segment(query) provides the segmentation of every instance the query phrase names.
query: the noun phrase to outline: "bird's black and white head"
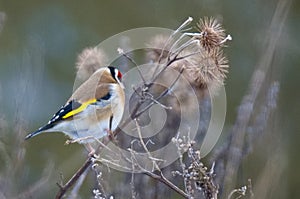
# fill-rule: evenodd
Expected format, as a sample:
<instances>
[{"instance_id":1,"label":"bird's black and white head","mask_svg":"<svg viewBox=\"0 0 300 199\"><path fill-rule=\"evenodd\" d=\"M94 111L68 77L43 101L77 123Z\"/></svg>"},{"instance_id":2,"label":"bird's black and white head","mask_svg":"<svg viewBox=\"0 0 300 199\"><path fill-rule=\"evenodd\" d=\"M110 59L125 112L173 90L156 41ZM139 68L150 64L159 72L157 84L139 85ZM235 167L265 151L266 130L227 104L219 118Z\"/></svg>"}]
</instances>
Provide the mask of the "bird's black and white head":
<instances>
[{"instance_id":1,"label":"bird's black and white head","mask_svg":"<svg viewBox=\"0 0 300 199\"><path fill-rule=\"evenodd\" d=\"M108 68L111 75L118 84L120 84L120 85L124 90L124 86L121 81L122 81L122 73L116 68L112 66L111 66L106 67Z\"/></svg>"}]
</instances>

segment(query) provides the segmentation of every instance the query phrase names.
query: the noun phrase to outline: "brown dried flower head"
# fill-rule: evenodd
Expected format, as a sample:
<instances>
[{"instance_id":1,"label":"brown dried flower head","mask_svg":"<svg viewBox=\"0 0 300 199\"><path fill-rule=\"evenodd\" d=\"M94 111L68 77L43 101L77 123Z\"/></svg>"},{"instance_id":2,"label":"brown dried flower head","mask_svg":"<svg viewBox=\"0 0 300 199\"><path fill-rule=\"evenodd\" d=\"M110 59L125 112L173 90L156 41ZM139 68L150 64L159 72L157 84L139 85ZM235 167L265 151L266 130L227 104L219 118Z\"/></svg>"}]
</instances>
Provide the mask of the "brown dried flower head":
<instances>
[{"instance_id":1,"label":"brown dried flower head","mask_svg":"<svg viewBox=\"0 0 300 199\"><path fill-rule=\"evenodd\" d=\"M189 84L187 85L180 81L180 80L173 86L172 91L177 96L176 100L172 97L167 98L165 102L167 105L172 106L173 110L178 111L182 110L183 107L188 112L193 112L195 109L195 103L193 103L188 99L193 99L194 90L199 101L208 95L213 96L218 92L220 87L224 84L229 67L227 58L223 55L223 48L227 40L231 40L231 35L226 36L225 32L220 23L215 19L207 17L199 21L198 25L198 32L190 33L185 31L183 34L169 37L160 35L153 38L149 42L151 49L148 53L148 59L152 61L161 63L163 68L165 62L166 63L176 55L178 58L182 58L168 65L170 70L166 70L160 77L159 80L167 86L177 75L172 73L172 69L178 72L184 68L182 76ZM164 49L166 53L161 54L162 51L156 49ZM169 51L173 51L170 54ZM162 92L160 89L158 92Z\"/></svg>"},{"instance_id":2,"label":"brown dried flower head","mask_svg":"<svg viewBox=\"0 0 300 199\"><path fill-rule=\"evenodd\" d=\"M107 65L107 59L105 54L103 50L96 47L90 47L92 48L87 48L82 51L78 56L76 65L77 71L77 77L78 77L80 81L84 81L88 79L96 70L103 66Z\"/></svg>"},{"instance_id":3,"label":"brown dried flower head","mask_svg":"<svg viewBox=\"0 0 300 199\"><path fill-rule=\"evenodd\" d=\"M223 82L226 77L226 73L228 73L228 69L229 67L227 58L223 55L222 51L218 50L214 50L216 51L209 53L204 52L197 56L188 59L190 63L189 67L186 68L189 75L191 79L191 83L197 87L204 88L208 88L206 87L210 86L213 88L223 84Z\"/></svg>"},{"instance_id":4,"label":"brown dried flower head","mask_svg":"<svg viewBox=\"0 0 300 199\"><path fill-rule=\"evenodd\" d=\"M224 40L225 38L225 31L217 20L213 18L204 17L204 19L200 19L198 24L197 25L197 29L201 34L200 36L196 36L197 39L199 39L202 46L205 50L210 51L220 46Z\"/></svg>"}]
</instances>

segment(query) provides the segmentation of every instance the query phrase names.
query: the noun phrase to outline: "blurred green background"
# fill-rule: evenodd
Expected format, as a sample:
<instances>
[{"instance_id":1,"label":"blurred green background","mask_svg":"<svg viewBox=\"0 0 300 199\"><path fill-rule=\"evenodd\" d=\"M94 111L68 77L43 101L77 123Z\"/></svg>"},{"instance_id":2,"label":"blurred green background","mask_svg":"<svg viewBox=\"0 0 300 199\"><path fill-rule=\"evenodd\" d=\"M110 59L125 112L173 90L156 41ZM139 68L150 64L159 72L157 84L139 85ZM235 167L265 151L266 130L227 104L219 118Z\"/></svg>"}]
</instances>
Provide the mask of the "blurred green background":
<instances>
[{"instance_id":1,"label":"blurred green background","mask_svg":"<svg viewBox=\"0 0 300 199\"><path fill-rule=\"evenodd\" d=\"M5 13L5 20L0 36L0 133L1 143L0 166L2 178L12 179L1 187L10 188L10 193L15 196L29 188L33 184L38 181L45 167L53 165L55 169L46 185L45 192L38 192L37 198L53 198L57 190L55 183L59 181L61 171L67 180L82 163L86 159L81 147L75 144L67 146L64 145L66 138L59 134L45 134L25 143L15 141L18 132L24 135L48 121L49 117L66 101L72 92L76 72L74 66L78 54L86 47L94 46L111 36L129 29L148 26L174 29L190 15L195 19L205 16L214 16L221 19L227 33L233 35L233 40L225 51L230 62L230 72L226 81L227 103L228 101L225 129L229 129L234 122L238 106L242 98L246 94L250 78L261 57L265 39L268 35L268 29L277 4L277 0L255 0L249 1L223 0L198 0L182 1L178 0L158 1L91 1L39 1L35 0L19 1L0 0L0 11ZM282 143L278 146L286 155L286 166L281 180L283 185L281 190L273 190L288 198L298 198L300 193L298 186L300 185L299 159L300 123L299 119L300 109L299 75L300 53L300 1L294 1L291 6L288 15L275 55L276 70L271 70L271 77L279 81L281 86L276 114L276 128L280 128ZM20 158L23 154L25 164L7 166L10 158ZM249 171L245 168L242 173L249 178L254 171ZM23 150L13 150L16 143L21 145ZM19 167L16 173L10 173L6 170ZM90 190L82 190L87 196L91 196Z\"/></svg>"}]
</instances>

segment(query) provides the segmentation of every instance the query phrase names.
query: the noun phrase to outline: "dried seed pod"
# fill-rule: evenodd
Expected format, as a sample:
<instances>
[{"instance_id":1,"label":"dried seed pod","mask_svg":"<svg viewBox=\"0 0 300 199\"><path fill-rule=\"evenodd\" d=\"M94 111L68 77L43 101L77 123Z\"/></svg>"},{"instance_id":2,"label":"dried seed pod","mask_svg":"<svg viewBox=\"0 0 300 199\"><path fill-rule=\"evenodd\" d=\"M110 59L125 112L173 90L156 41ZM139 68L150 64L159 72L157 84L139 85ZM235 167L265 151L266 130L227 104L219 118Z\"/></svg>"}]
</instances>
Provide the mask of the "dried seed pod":
<instances>
[{"instance_id":1,"label":"dried seed pod","mask_svg":"<svg viewBox=\"0 0 300 199\"><path fill-rule=\"evenodd\" d=\"M198 24L197 25L197 30L201 33L200 36L196 36L197 39L199 39L201 44L203 48L209 52L219 47L222 43L222 42L225 38L225 31L217 20L213 18L204 17L204 19L200 19Z\"/></svg>"},{"instance_id":2,"label":"dried seed pod","mask_svg":"<svg viewBox=\"0 0 300 199\"><path fill-rule=\"evenodd\" d=\"M107 65L107 59L105 54L103 50L96 47L91 47L93 48L87 48L85 49L78 55L77 60L76 66L77 70L77 77L78 77L80 81L84 81L88 79L95 71L103 66Z\"/></svg>"}]
</instances>

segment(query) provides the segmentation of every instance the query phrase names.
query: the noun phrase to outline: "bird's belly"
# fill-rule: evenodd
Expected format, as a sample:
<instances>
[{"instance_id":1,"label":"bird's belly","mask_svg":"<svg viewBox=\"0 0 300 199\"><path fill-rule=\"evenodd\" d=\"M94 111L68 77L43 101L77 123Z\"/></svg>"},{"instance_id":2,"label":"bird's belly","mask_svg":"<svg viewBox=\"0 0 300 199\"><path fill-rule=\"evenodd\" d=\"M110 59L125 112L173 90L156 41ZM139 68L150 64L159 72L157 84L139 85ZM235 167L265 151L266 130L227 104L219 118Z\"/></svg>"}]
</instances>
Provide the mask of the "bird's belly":
<instances>
[{"instance_id":1,"label":"bird's belly","mask_svg":"<svg viewBox=\"0 0 300 199\"><path fill-rule=\"evenodd\" d=\"M108 134L109 125L109 121L105 121L97 122L93 120L81 119L74 119L71 122L71 126L69 122L66 126L63 122L56 127L66 134L72 139L74 140L78 140L79 143L88 143L96 141L96 139L100 139Z\"/></svg>"}]
</instances>

